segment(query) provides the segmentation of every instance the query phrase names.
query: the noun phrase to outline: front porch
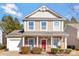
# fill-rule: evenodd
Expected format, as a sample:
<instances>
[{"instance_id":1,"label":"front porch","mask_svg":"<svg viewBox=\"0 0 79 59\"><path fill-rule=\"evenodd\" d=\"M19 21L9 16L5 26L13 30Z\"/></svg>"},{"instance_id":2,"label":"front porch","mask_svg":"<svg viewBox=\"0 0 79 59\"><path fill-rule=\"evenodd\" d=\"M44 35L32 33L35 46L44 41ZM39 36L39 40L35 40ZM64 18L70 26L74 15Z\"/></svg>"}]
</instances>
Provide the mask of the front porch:
<instances>
[{"instance_id":1,"label":"front porch","mask_svg":"<svg viewBox=\"0 0 79 59\"><path fill-rule=\"evenodd\" d=\"M66 49L67 47L67 37L65 36L24 36L23 39L23 46L29 46L31 51L33 47L39 47L43 49L43 50L50 51L52 47L53 48L57 48Z\"/></svg>"}]
</instances>

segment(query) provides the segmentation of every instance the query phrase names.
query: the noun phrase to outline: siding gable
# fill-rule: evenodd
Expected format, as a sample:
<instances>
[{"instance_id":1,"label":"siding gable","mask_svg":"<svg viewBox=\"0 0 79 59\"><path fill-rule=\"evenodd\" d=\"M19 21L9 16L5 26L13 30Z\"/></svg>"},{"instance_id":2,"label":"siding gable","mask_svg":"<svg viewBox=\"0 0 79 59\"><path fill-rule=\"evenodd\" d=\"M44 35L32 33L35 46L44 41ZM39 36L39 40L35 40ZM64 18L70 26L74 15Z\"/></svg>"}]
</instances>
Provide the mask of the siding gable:
<instances>
[{"instance_id":1,"label":"siding gable","mask_svg":"<svg viewBox=\"0 0 79 59\"><path fill-rule=\"evenodd\" d=\"M59 15L59 14L54 11L50 9L45 6L42 6L30 14L24 17L26 18L23 19L30 18L63 18L63 17Z\"/></svg>"}]
</instances>

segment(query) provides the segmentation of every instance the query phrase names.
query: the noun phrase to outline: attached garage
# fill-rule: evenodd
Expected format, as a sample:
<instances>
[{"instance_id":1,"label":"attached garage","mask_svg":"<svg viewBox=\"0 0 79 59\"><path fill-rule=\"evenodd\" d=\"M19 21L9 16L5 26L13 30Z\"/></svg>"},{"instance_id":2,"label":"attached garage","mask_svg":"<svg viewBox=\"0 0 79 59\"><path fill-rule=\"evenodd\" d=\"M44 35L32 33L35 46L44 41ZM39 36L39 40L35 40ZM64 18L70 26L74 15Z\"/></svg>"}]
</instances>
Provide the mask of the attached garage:
<instances>
[{"instance_id":1,"label":"attached garage","mask_svg":"<svg viewBox=\"0 0 79 59\"><path fill-rule=\"evenodd\" d=\"M9 51L19 51L21 46L22 46L22 38L7 38L7 47Z\"/></svg>"},{"instance_id":2,"label":"attached garage","mask_svg":"<svg viewBox=\"0 0 79 59\"><path fill-rule=\"evenodd\" d=\"M23 31L21 30L14 30L14 31L10 33L6 36L7 38L7 49L10 51L19 51L22 46L23 46L23 41L24 43L23 39L23 35L22 37Z\"/></svg>"}]
</instances>

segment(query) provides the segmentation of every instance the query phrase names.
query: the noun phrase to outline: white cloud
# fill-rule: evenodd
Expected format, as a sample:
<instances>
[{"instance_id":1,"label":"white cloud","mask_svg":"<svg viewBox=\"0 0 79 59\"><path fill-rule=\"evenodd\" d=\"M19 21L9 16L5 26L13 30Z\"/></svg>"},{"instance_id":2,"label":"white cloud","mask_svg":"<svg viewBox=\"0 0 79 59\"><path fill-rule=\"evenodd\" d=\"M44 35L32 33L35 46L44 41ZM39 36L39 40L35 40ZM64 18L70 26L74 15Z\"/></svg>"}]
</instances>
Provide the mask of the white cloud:
<instances>
[{"instance_id":1,"label":"white cloud","mask_svg":"<svg viewBox=\"0 0 79 59\"><path fill-rule=\"evenodd\" d=\"M15 4L6 4L5 7L9 8L13 9L12 8L16 10L18 10L18 9Z\"/></svg>"},{"instance_id":2,"label":"white cloud","mask_svg":"<svg viewBox=\"0 0 79 59\"><path fill-rule=\"evenodd\" d=\"M76 6L73 6L74 11L79 11L79 5L74 5Z\"/></svg>"},{"instance_id":3,"label":"white cloud","mask_svg":"<svg viewBox=\"0 0 79 59\"><path fill-rule=\"evenodd\" d=\"M23 15L19 12L18 11L18 7L14 4L4 4L6 5L2 5L1 8L3 8L5 13L11 14L17 16L21 16Z\"/></svg>"}]
</instances>

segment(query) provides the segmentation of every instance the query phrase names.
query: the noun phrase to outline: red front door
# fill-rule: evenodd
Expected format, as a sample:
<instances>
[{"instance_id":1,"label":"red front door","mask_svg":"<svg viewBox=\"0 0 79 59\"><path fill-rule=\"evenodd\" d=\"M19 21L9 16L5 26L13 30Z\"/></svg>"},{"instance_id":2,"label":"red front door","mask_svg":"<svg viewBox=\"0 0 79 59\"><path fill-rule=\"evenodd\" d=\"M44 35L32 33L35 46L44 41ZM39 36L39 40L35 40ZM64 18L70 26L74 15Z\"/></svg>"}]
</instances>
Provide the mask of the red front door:
<instances>
[{"instance_id":1,"label":"red front door","mask_svg":"<svg viewBox=\"0 0 79 59\"><path fill-rule=\"evenodd\" d=\"M45 49L46 49L46 40L42 40L42 48Z\"/></svg>"}]
</instances>

